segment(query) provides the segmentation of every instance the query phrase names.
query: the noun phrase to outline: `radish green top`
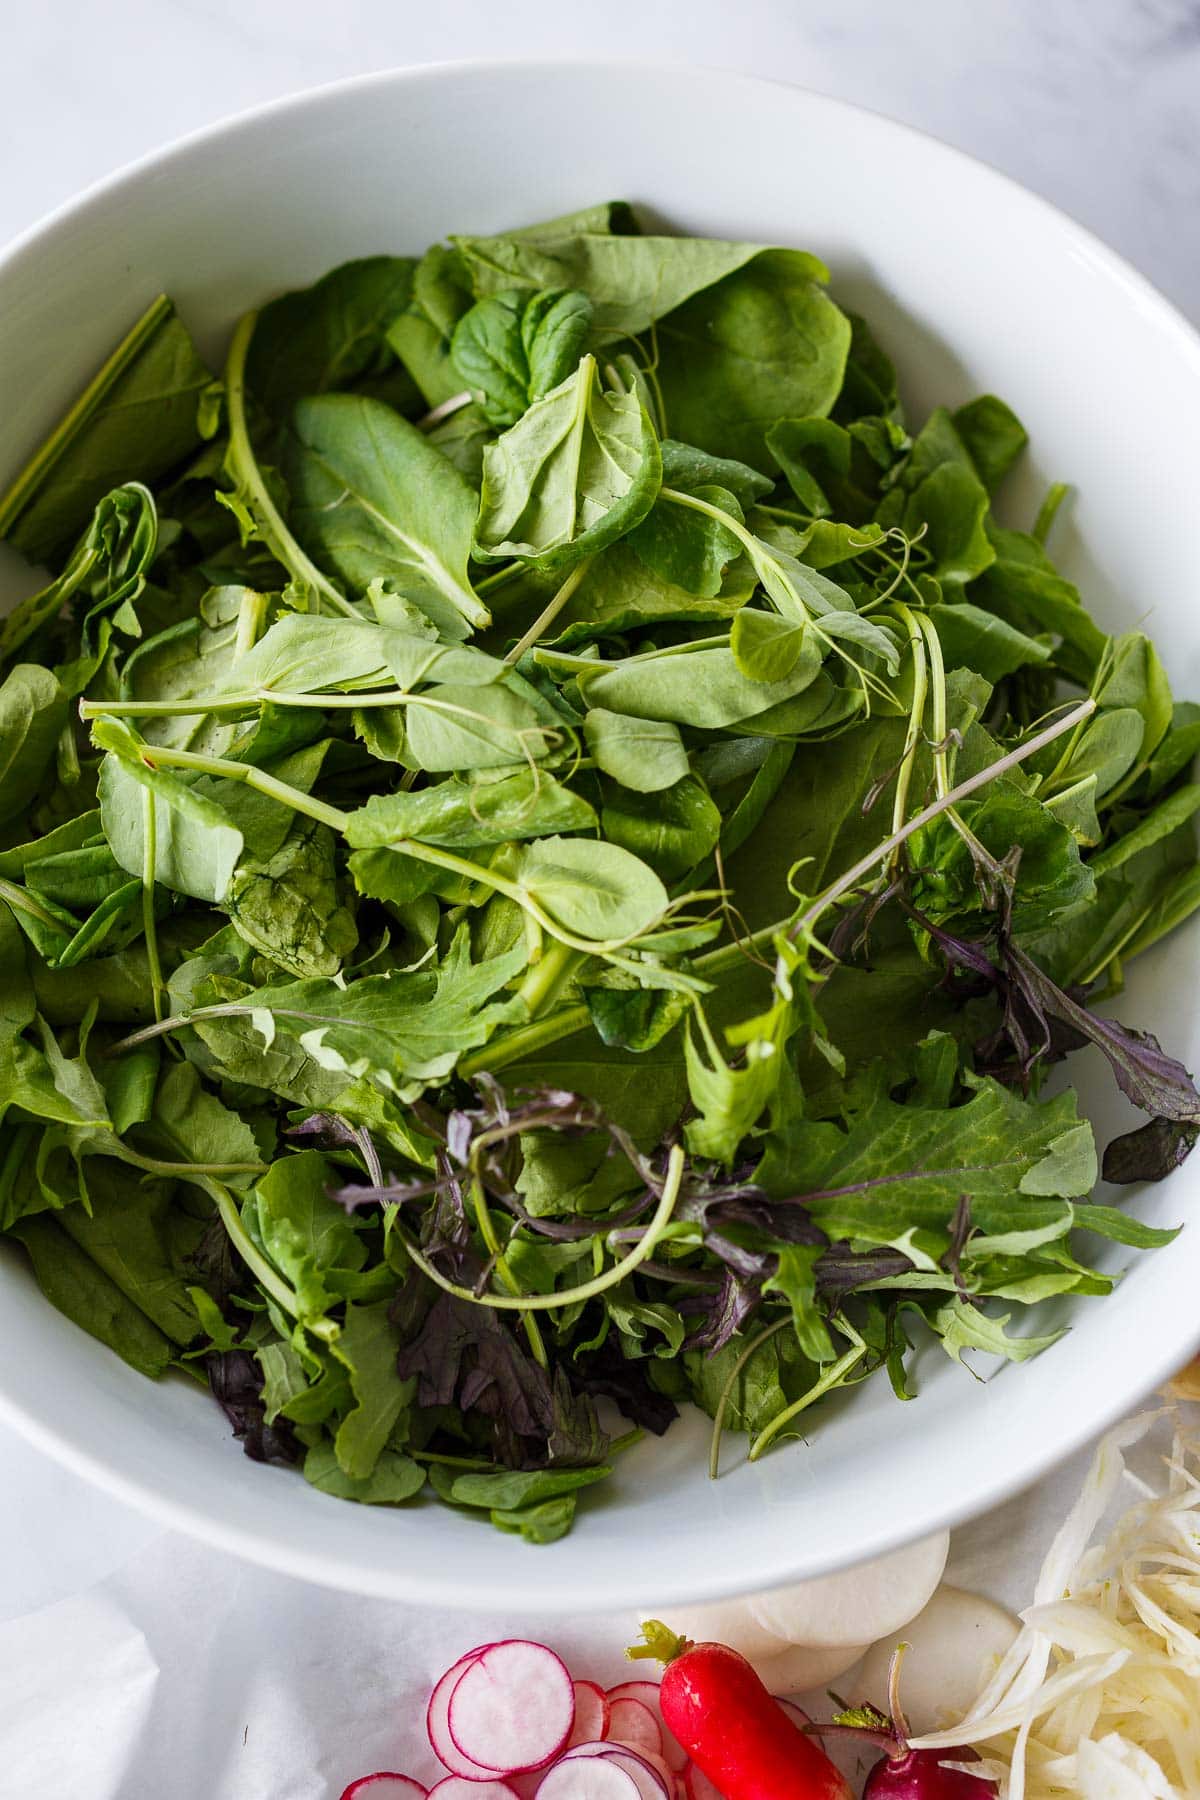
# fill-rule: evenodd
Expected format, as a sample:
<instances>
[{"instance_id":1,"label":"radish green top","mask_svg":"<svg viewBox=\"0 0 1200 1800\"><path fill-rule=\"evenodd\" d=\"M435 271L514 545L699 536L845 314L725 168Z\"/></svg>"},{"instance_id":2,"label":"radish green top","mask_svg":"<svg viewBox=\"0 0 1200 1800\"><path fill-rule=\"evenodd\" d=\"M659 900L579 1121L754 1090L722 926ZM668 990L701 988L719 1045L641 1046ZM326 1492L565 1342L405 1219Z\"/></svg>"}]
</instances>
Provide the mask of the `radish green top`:
<instances>
[{"instance_id":1,"label":"radish green top","mask_svg":"<svg viewBox=\"0 0 1200 1800\"><path fill-rule=\"evenodd\" d=\"M1170 1237L1091 1197L1096 1181L1159 1180L1192 1149L1200 1106L1190 1075L1152 1036L1092 1010L1121 989L1124 966L1200 903L1194 824L1200 707L1174 700L1152 642L1137 630L1106 636L1047 549L1061 487L1025 530L992 510L1026 432L992 395L907 420L889 354L805 252L647 233L616 203L529 228L350 263L238 323L220 377L207 370L168 299L155 301L0 501L0 534L39 566L0 639L0 1219L51 1302L143 1372L205 1378L253 1457L291 1463L330 1495L391 1505L426 1492L539 1543L558 1537L625 1441L597 1416L599 1398L654 1433L695 1402L723 1428L749 1433L751 1455L819 1426L823 1399L880 1371L906 1397L913 1346L1023 1360L1054 1342L1022 1309L1055 1295L1103 1296L1112 1283L1087 1260L1096 1235L1145 1249ZM1069 1087L1042 1092L1052 1063L1091 1041L1146 1121L1100 1148Z\"/></svg>"}]
</instances>

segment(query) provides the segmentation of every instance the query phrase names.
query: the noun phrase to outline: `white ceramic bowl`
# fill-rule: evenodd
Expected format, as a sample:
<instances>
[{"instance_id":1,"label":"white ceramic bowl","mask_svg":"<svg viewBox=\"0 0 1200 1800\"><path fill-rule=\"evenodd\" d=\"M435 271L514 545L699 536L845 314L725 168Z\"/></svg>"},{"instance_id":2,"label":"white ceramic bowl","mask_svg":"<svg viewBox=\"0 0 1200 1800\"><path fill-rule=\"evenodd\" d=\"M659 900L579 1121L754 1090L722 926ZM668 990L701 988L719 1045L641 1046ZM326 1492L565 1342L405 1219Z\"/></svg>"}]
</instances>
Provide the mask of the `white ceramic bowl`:
<instances>
[{"instance_id":1,"label":"white ceramic bowl","mask_svg":"<svg viewBox=\"0 0 1200 1800\"><path fill-rule=\"evenodd\" d=\"M1034 450L1010 509L1026 520L1047 477L1069 477L1079 497L1054 546L1106 623L1144 623L1157 636L1179 693L1200 695L1200 615L1193 519L1200 486L1200 339L1134 271L1058 212L984 166L887 120L802 91L715 73L615 65L519 65L429 68L346 82L213 128L102 185L27 235L0 260L0 478L15 468L143 305L166 289L210 353L238 313L352 255L418 250L449 231L492 231L612 196L630 197L681 230L810 247L833 267L837 293L868 314L897 361L912 410L988 389L1005 396L1032 430ZM628 1454L615 1481L588 1499L573 1535L551 1548L531 1548L432 1503L398 1512L333 1502L290 1473L249 1463L212 1400L180 1381L151 1385L55 1314L14 1259L0 1258L0 1413L73 1468L170 1524L270 1566L348 1589L440 1604L574 1610L653 1600L701 1599L828 1571L977 1512L1029 1482L1132 1405L1191 1352L1200 1336L1200 1227L1193 1224L1171 1248L1137 1258L1112 1298L1073 1309L1070 1335L1032 1365L1004 1368L985 1386L933 1349L920 1357L921 1398L901 1407L880 1378L824 1414L810 1444L790 1444L751 1469L729 1444L730 1472L714 1485L705 1476L705 1423L694 1418ZM1120 1011L1197 1067L1196 927L1139 962ZM1158 1224L1186 1220L1195 1206L1200 1160L1127 1202ZM1105 1131L1119 1123L1110 1083L1084 1068L1085 1097Z\"/></svg>"}]
</instances>

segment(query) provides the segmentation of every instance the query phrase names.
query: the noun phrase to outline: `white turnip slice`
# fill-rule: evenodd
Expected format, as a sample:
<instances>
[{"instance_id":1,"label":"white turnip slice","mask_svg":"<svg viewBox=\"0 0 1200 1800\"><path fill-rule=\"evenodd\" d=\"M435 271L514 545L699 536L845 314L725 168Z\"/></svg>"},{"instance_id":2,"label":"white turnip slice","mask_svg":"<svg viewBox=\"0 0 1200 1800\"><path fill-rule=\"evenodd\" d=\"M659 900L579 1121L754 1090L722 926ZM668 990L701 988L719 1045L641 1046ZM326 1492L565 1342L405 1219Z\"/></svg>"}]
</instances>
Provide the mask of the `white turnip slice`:
<instances>
[{"instance_id":1,"label":"white turnip slice","mask_svg":"<svg viewBox=\"0 0 1200 1800\"><path fill-rule=\"evenodd\" d=\"M639 1790L629 1773L613 1759L605 1756L577 1756L572 1753L560 1759L543 1777L537 1790L537 1800L641 1800Z\"/></svg>"},{"instance_id":2,"label":"white turnip slice","mask_svg":"<svg viewBox=\"0 0 1200 1800\"><path fill-rule=\"evenodd\" d=\"M488 1781L494 1779L497 1771L483 1767L461 1753L453 1742L448 1723L448 1712L450 1699L459 1679L484 1651L485 1646L470 1652L449 1668L434 1687L427 1707L426 1726L429 1743L439 1761L454 1774L471 1781Z\"/></svg>"},{"instance_id":3,"label":"white turnip slice","mask_svg":"<svg viewBox=\"0 0 1200 1800\"><path fill-rule=\"evenodd\" d=\"M758 1627L790 1644L827 1649L869 1644L907 1624L925 1606L940 1581L948 1553L949 1535L944 1531L849 1569L830 1575L748 1596L744 1603ZM755 1662L770 1651L744 1652Z\"/></svg>"},{"instance_id":4,"label":"white turnip slice","mask_svg":"<svg viewBox=\"0 0 1200 1800\"><path fill-rule=\"evenodd\" d=\"M428 1790L421 1784L402 1773L382 1771L364 1776L350 1783L343 1792L340 1800L424 1800Z\"/></svg>"},{"instance_id":5,"label":"white turnip slice","mask_svg":"<svg viewBox=\"0 0 1200 1800\"><path fill-rule=\"evenodd\" d=\"M609 1698L599 1684L589 1680L575 1680L573 1684L575 1696L575 1718L567 1748L591 1741L602 1740L607 1737L610 1714Z\"/></svg>"},{"instance_id":6,"label":"white turnip slice","mask_svg":"<svg viewBox=\"0 0 1200 1800\"><path fill-rule=\"evenodd\" d=\"M799 1694L822 1688L855 1666L865 1654L866 1644L833 1648L810 1648L796 1644L769 1658L753 1658L753 1665L764 1685L774 1694Z\"/></svg>"},{"instance_id":7,"label":"white turnip slice","mask_svg":"<svg viewBox=\"0 0 1200 1800\"><path fill-rule=\"evenodd\" d=\"M559 1657L547 1647L527 1640L513 1639L495 1643L476 1658L458 1678L450 1694L447 1712L448 1733L458 1753L469 1761L495 1773L514 1774L543 1767L558 1756L570 1737L574 1721L575 1697L571 1676Z\"/></svg>"},{"instance_id":8,"label":"white turnip slice","mask_svg":"<svg viewBox=\"0 0 1200 1800\"><path fill-rule=\"evenodd\" d=\"M854 1702L867 1701L887 1710L889 1668L898 1641L902 1638L909 1646L900 1673L900 1696L913 1736L943 1729L965 1714L1020 1630L1020 1621L989 1599L949 1586L941 1586L918 1616L871 1648L851 1689Z\"/></svg>"}]
</instances>

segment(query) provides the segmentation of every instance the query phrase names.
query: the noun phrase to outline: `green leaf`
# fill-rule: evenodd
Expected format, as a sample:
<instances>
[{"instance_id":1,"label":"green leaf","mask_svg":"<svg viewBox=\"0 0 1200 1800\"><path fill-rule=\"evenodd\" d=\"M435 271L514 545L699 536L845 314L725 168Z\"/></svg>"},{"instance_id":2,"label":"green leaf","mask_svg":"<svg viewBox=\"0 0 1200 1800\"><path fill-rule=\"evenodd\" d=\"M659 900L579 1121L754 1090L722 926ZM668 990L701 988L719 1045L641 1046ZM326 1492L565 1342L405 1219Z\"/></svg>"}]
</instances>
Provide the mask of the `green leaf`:
<instances>
[{"instance_id":1,"label":"green leaf","mask_svg":"<svg viewBox=\"0 0 1200 1800\"><path fill-rule=\"evenodd\" d=\"M605 837L645 861L666 883L675 881L704 861L717 844L721 831L721 815L703 782L690 772L670 787L651 793L636 792L624 787L609 790L601 815Z\"/></svg>"},{"instance_id":2,"label":"green leaf","mask_svg":"<svg viewBox=\"0 0 1200 1800\"><path fill-rule=\"evenodd\" d=\"M54 1218L39 1216L22 1219L11 1230L28 1254L36 1280L46 1298L75 1324L108 1347L140 1373L155 1378L163 1374L177 1353L170 1340L75 1241Z\"/></svg>"},{"instance_id":3,"label":"green leaf","mask_svg":"<svg viewBox=\"0 0 1200 1800\"><path fill-rule=\"evenodd\" d=\"M546 290L530 293L516 288L483 298L456 323L451 341L451 357L464 386L472 391L488 423L500 429L515 424L531 402L543 397L574 371L584 351L591 323L592 305L588 295L577 290Z\"/></svg>"},{"instance_id":4,"label":"green leaf","mask_svg":"<svg viewBox=\"0 0 1200 1800\"><path fill-rule=\"evenodd\" d=\"M782 417L827 415L841 387L850 343L850 323L822 288L827 273L816 259L799 251L775 249L765 251L714 286L665 314L658 327L659 363L657 373L673 435L710 451L758 466L770 463L765 434Z\"/></svg>"},{"instance_id":5,"label":"green leaf","mask_svg":"<svg viewBox=\"0 0 1200 1800\"><path fill-rule=\"evenodd\" d=\"M576 1502L574 1494L566 1494L528 1507L513 1510L493 1509L490 1515L491 1523L498 1529L521 1537L524 1541L535 1544L544 1544L559 1541L569 1530L575 1518Z\"/></svg>"},{"instance_id":6,"label":"green leaf","mask_svg":"<svg viewBox=\"0 0 1200 1800\"><path fill-rule=\"evenodd\" d=\"M624 787L638 793L654 793L672 787L688 774L688 758L678 727L670 722L641 719L594 706L587 714L584 729L588 750L601 770Z\"/></svg>"},{"instance_id":7,"label":"green leaf","mask_svg":"<svg viewBox=\"0 0 1200 1800\"><path fill-rule=\"evenodd\" d=\"M683 237L620 236L586 230L536 236L456 237L454 241L478 297L510 290L582 290L592 300L594 341L601 345L634 335L758 255L756 245Z\"/></svg>"},{"instance_id":8,"label":"green leaf","mask_svg":"<svg viewBox=\"0 0 1200 1800\"><path fill-rule=\"evenodd\" d=\"M953 423L985 487L992 494L1017 460L1028 442L1028 434L1015 415L1003 401L989 393L957 409L953 415Z\"/></svg>"},{"instance_id":9,"label":"green leaf","mask_svg":"<svg viewBox=\"0 0 1200 1800\"><path fill-rule=\"evenodd\" d=\"M142 484L131 482L110 491L98 503L87 526L58 577L47 586L18 604L0 624L0 665L72 601L77 614L82 614L81 656L59 674L71 693L81 691L90 681L102 659L114 622L128 635L137 636L141 630L133 606L144 590L146 574L156 552L158 540L157 516L152 496Z\"/></svg>"},{"instance_id":10,"label":"green leaf","mask_svg":"<svg viewBox=\"0 0 1200 1800\"><path fill-rule=\"evenodd\" d=\"M907 1231L946 1229L962 1196L970 1198L972 1223L987 1232L1025 1229L1059 1215L1022 1188L1031 1172L1041 1194L1054 1184L1064 1200L1089 1192L1094 1165L1085 1155L1084 1136L1091 1129L1077 1117L1075 1096L1068 1092L1046 1102L1026 1101L990 1079L970 1078L971 1098L950 1108L902 1104L883 1091L876 1075L857 1079L847 1095L846 1128L830 1122L793 1121L769 1169L771 1192L803 1195L809 1216L831 1237L887 1245Z\"/></svg>"},{"instance_id":11,"label":"green leaf","mask_svg":"<svg viewBox=\"0 0 1200 1800\"><path fill-rule=\"evenodd\" d=\"M727 567L741 554L741 544L722 524L709 517L660 499L631 533L628 541L641 559L659 578L693 594L711 598L721 592ZM713 484L692 489L696 496L741 521L741 508L735 496L726 488Z\"/></svg>"},{"instance_id":12,"label":"green leaf","mask_svg":"<svg viewBox=\"0 0 1200 1800\"><path fill-rule=\"evenodd\" d=\"M1113 639L1110 670L1094 696L1100 709L1134 708L1144 721L1145 730L1142 746L1143 760L1151 756L1171 726L1173 709L1169 683L1154 645L1142 632L1129 632Z\"/></svg>"},{"instance_id":13,"label":"green leaf","mask_svg":"<svg viewBox=\"0 0 1200 1800\"><path fill-rule=\"evenodd\" d=\"M729 570L720 593L710 597L695 595L656 574L638 556L628 541L618 541L590 560L579 586L558 618L559 634L556 642L563 646L621 635L660 622L688 623L707 620L728 621L751 596L755 578L742 572L746 565L739 563Z\"/></svg>"},{"instance_id":14,"label":"green leaf","mask_svg":"<svg viewBox=\"0 0 1200 1800\"><path fill-rule=\"evenodd\" d=\"M201 396L213 380L169 300L160 295L137 322L0 500L0 533L31 561L42 563L65 551L105 494L125 481L153 482L181 460L200 442L197 420Z\"/></svg>"},{"instance_id":15,"label":"green leaf","mask_svg":"<svg viewBox=\"0 0 1200 1800\"><path fill-rule=\"evenodd\" d=\"M368 1306L347 1305L342 1327L331 1352L348 1371L355 1404L340 1423L335 1438L335 1453L344 1475L363 1481L371 1476L405 1409L410 1405L416 1390L416 1379L402 1379L397 1372L398 1335L389 1318L391 1300Z\"/></svg>"},{"instance_id":16,"label":"green leaf","mask_svg":"<svg viewBox=\"0 0 1200 1800\"><path fill-rule=\"evenodd\" d=\"M546 569L564 569L625 534L646 514L660 485L661 463L657 441L645 410L635 394L602 390L595 357L585 355L574 374L529 408L520 421L484 451L483 482L476 533L476 553L490 561L515 556Z\"/></svg>"},{"instance_id":17,"label":"green leaf","mask_svg":"<svg viewBox=\"0 0 1200 1800\"><path fill-rule=\"evenodd\" d=\"M993 1317L979 1310L960 1298L956 1298L936 1311L931 1322L951 1360L961 1361L963 1350L977 1349L1001 1356L1015 1363L1029 1360L1054 1344L1063 1335L1060 1330L1042 1336L1010 1337L1005 1330L1011 1315Z\"/></svg>"},{"instance_id":18,"label":"green leaf","mask_svg":"<svg viewBox=\"0 0 1200 1800\"><path fill-rule=\"evenodd\" d=\"M353 914L344 901L336 872L335 839L329 827L297 814L281 846L270 855L241 861L226 893L225 904L237 933L287 971L302 978L334 975L355 949L359 940Z\"/></svg>"},{"instance_id":19,"label":"green leaf","mask_svg":"<svg viewBox=\"0 0 1200 1800\"><path fill-rule=\"evenodd\" d=\"M614 1472L611 1465L601 1464L593 1467L498 1472L494 1474L470 1473L456 1476L450 1489L450 1498L455 1505L509 1511L532 1506L572 1493L609 1477Z\"/></svg>"},{"instance_id":20,"label":"green leaf","mask_svg":"<svg viewBox=\"0 0 1200 1800\"><path fill-rule=\"evenodd\" d=\"M407 305L412 291L413 259L377 256L344 263L310 286L281 295L259 312L247 359L247 380L254 394L275 417L283 419L297 400L348 386L387 363L387 327Z\"/></svg>"},{"instance_id":21,"label":"green leaf","mask_svg":"<svg viewBox=\"0 0 1200 1800\"><path fill-rule=\"evenodd\" d=\"M68 699L52 671L32 664L20 664L14 667L0 686L0 824L21 815L35 795L47 771L68 716Z\"/></svg>"},{"instance_id":22,"label":"green leaf","mask_svg":"<svg viewBox=\"0 0 1200 1800\"><path fill-rule=\"evenodd\" d=\"M763 1283L763 1293L777 1293L786 1298L791 1308L794 1328L801 1350L816 1364L834 1360L835 1351L828 1329L816 1308L816 1264L824 1247L808 1245L785 1245L778 1251L776 1271Z\"/></svg>"},{"instance_id":23,"label":"green leaf","mask_svg":"<svg viewBox=\"0 0 1200 1800\"><path fill-rule=\"evenodd\" d=\"M208 1222L202 1213L190 1215L166 1182L132 1184L118 1164L102 1159L89 1166L88 1188L89 1206L64 1207L58 1219L67 1234L163 1334L180 1347L190 1344L199 1333L199 1322L187 1291L187 1258L195 1252Z\"/></svg>"},{"instance_id":24,"label":"green leaf","mask_svg":"<svg viewBox=\"0 0 1200 1800\"><path fill-rule=\"evenodd\" d=\"M383 1450L370 1477L359 1479L346 1474L340 1466L333 1443L323 1439L308 1451L303 1468L304 1478L321 1491L335 1497L369 1504L398 1505L415 1496L425 1484L426 1476L422 1467L400 1452Z\"/></svg>"},{"instance_id":25,"label":"green leaf","mask_svg":"<svg viewBox=\"0 0 1200 1800\"><path fill-rule=\"evenodd\" d=\"M216 904L227 892L243 848L243 836L222 807L197 792L169 771L152 768L143 758L145 747L121 721L102 717L92 727L96 744L109 752L101 766L99 785L100 810L104 829L117 861L134 876L142 877L146 867L146 815L153 807L155 847L153 879L174 891Z\"/></svg>"},{"instance_id":26,"label":"green leaf","mask_svg":"<svg viewBox=\"0 0 1200 1800\"><path fill-rule=\"evenodd\" d=\"M945 586L962 585L976 578L995 560L995 551L984 528L989 509L988 493L972 472L958 463L946 462L939 465L913 490L904 512L903 527L911 539L924 530L923 541L933 557L932 573Z\"/></svg>"},{"instance_id":27,"label":"green leaf","mask_svg":"<svg viewBox=\"0 0 1200 1800\"><path fill-rule=\"evenodd\" d=\"M517 847L510 866L515 883L560 926L578 936L599 941L631 941L647 931L665 914L669 899L659 877L640 858L615 844L554 836Z\"/></svg>"},{"instance_id":28,"label":"green leaf","mask_svg":"<svg viewBox=\"0 0 1200 1800\"><path fill-rule=\"evenodd\" d=\"M1052 660L1049 646L1012 626L996 615L967 602L934 605L928 613L938 631L946 668L971 668L993 684L1026 665L1041 666Z\"/></svg>"},{"instance_id":29,"label":"green leaf","mask_svg":"<svg viewBox=\"0 0 1200 1800\"><path fill-rule=\"evenodd\" d=\"M446 608L476 625L486 625L491 615L472 590L467 569L476 500L468 483L424 435L382 402L361 396L329 394L299 402L294 409L282 467L292 498L290 520L298 539L318 562L361 593L379 576L390 577L400 590L437 615Z\"/></svg>"},{"instance_id":30,"label":"green leaf","mask_svg":"<svg viewBox=\"0 0 1200 1800\"><path fill-rule=\"evenodd\" d=\"M773 481L745 462L718 455L672 438L663 438L661 449L664 485L689 493L702 493L706 488L717 487L731 494L743 513L772 491Z\"/></svg>"},{"instance_id":31,"label":"green leaf","mask_svg":"<svg viewBox=\"0 0 1200 1800\"><path fill-rule=\"evenodd\" d=\"M248 1228L298 1295L301 1321L319 1320L338 1296L338 1288L329 1281L334 1271L361 1269L367 1257L366 1244L353 1227L345 1209L326 1195L334 1174L325 1158L316 1151L303 1151L277 1160L256 1187L247 1205Z\"/></svg>"},{"instance_id":32,"label":"green leaf","mask_svg":"<svg viewBox=\"0 0 1200 1800\"><path fill-rule=\"evenodd\" d=\"M407 745L413 763L417 768L435 773L495 770L547 757L559 734L553 725L548 725L534 690L523 684L518 676L510 675L501 683L479 687L448 683L428 690L429 704L409 706L407 721Z\"/></svg>"},{"instance_id":33,"label":"green leaf","mask_svg":"<svg viewBox=\"0 0 1200 1800\"><path fill-rule=\"evenodd\" d=\"M745 722L811 687L820 671L821 651L811 633L787 676L777 682L761 682L743 674L731 650L721 648L667 653L608 666L586 676L585 695L589 706L647 719L658 719L711 730ZM813 695L817 717L828 702L827 694Z\"/></svg>"},{"instance_id":34,"label":"green leaf","mask_svg":"<svg viewBox=\"0 0 1200 1800\"><path fill-rule=\"evenodd\" d=\"M498 1025L524 1011L515 1001L493 999L526 965L525 945L480 964L471 964L466 927L460 928L443 960L433 968L363 977L343 987L329 980L265 986L254 993L251 1004L259 1012L274 1014L277 1034L295 1039L322 1069L349 1079L364 1075L388 1092L402 1093L406 1086L448 1074L461 1054L484 1043ZM580 849L596 848L578 841Z\"/></svg>"},{"instance_id":35,"label":"green leaf","mask_svg":"<svg viewBox=\"0 0 1200 1800\"><path fill-rule=\"evenodd\" d=\"M365 806L348 815L345 831L346 842L356 849L384 847L409 839L447 847L478 848L531 837L594 830L598 821L592 805L544 772L524 769L493 781L469 782L451 779L418 790L373 796Z\"/></svg>"}]
</instances>

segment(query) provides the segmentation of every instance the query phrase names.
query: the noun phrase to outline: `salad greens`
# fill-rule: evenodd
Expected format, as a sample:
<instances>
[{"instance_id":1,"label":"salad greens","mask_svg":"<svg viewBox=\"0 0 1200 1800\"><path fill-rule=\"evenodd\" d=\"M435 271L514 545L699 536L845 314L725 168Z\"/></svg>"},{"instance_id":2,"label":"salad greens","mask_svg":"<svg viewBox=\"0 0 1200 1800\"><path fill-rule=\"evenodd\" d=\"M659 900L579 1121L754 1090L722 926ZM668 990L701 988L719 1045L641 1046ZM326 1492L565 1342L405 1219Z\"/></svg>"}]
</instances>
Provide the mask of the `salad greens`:
<instances>
[{"instance_id":1,"label":"salad greens","mask_svg":"<svg viewBox=\"0 0 1200 1800\"><path fill-rule=\"evenodd\" d=\"M147 1375L179 1370L207 1383L252 1457L293 1465L330 1495L394 1505L425 1491L537 1543L556 1538L629 1440L694 1401L723 1429L748 1433L751 1457L814 1424L827 1397L882 1368L901 1399L913 1392L912 1350L933 1338L953 1360L1029 1358L1055 1341L1062 1318L1024 1308L1113 1286L1088 1258L1097 1238L1145 1249L1169 1240L1093 1191L1169 1174L1200 1134L1200 1098L1187 1071L1146 1031L1093 1009L1121 992L1125 965L1200 905L1195 829L1200 706L1175 700L1147 636L1104 633L1046 550L1061 488L1028 532L999 522L992 504L1027 437L995 396L907 423L886 351L831 295L821 263L795 250L642 234L629 207L611 204L520 231L351 263L239 322L220 377L206 369L168 300L155 302L0 502L0 532L44 569L0 628L0 1224L53 1304ZM1101 1148L1053 1065L1090 1042L1145 1121ZM634 1430L614 1440L597 1407L614 1401Z\"/></svg>"}]
</instances>

